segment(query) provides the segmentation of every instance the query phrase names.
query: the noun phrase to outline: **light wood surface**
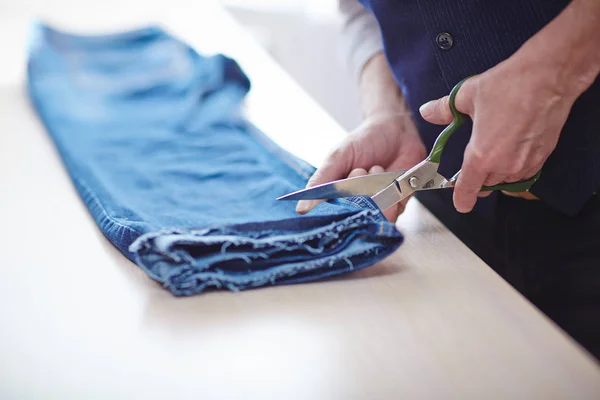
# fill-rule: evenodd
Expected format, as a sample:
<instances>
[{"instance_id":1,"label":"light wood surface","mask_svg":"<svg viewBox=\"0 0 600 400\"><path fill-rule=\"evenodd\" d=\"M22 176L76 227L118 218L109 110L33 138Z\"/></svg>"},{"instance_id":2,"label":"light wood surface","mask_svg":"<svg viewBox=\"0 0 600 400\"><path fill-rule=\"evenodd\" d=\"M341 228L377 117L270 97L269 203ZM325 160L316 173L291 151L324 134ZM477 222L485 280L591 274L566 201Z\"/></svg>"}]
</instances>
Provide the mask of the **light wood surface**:
<instances>
[{"instance_id":1,"label":"light wood surface","mask_svg":"<svg viewBox=\"0 0 600 400\"><path fill-rule=\"evenodd\" d=\"M29 106L23 90L26 28L33 9L64 28L90 32L129 27L150 21L160 22L203 52L224 52L238 59L254 83L247 107L251 120L284 147L317 165L344 132L223 12L205 2L110 1L88 6L59 0L0 5L0 363L0 398L138 398L359 399L464 398L600 399L600 370L588 355L487 267L414 200L398 223L407 240L400 250L379 265L337 280L301 285L276 287L237 293L222 292L177 299L148 279L139 268L125 259L101 234L77 196L48 137Z\"/></svg>"}]
</instances>

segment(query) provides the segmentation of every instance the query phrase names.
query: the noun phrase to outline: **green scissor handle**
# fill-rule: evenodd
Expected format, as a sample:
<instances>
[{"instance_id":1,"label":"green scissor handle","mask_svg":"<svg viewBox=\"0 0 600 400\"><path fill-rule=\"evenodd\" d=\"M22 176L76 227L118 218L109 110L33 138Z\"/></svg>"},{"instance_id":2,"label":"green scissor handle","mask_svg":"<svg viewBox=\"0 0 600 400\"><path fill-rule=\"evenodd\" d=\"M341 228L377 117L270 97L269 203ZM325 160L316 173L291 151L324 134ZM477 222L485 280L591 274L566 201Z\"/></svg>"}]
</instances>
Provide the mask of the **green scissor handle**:
<instances>
[{"instance_id":1,"label":"green scissor handle","mask_svg":"<svg viewBox=\"0 0 600 400\"><path fill-rule=\"evenodd\" d=\"M441 160L442 153L447 142L450 137L464 122L469 116L458 111L455 106L455 99L460 87L471 77L467 77L458 83L451 91L449 97L449 105L453 118L453 122L443 130L437 138L428 157L428 161L439 164ZM532 177L522 181L509 183L502 183L491 186L483 186L481 191L488 191L501 190L509 192L521 192L528 191L533 184L539 179L542 171L538 171L538 173ZM453 185L458 178L460 171L459 171L449 180Z\"/></svg>"}]
</instances>

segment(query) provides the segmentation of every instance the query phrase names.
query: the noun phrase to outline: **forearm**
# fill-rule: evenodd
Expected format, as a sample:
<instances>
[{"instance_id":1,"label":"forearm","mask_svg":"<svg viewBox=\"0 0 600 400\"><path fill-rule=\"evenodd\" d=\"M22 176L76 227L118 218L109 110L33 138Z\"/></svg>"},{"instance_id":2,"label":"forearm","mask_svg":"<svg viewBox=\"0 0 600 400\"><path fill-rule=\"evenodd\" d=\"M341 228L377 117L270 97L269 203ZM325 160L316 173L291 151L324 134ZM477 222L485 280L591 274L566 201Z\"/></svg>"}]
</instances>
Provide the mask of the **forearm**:
<instances>
[{"instance_id":1,"label":"forearm","mask_svg":"<svg viewBox=\"0 0 600 400\"><path fill-rule=\"evenodd\" d=\"M359 86L363 116L367 117L382 113L406 113L406 106L400 90L397 85L383 53L383 45L379 28L375 17L360 4L358 0L338 0L338 7L343 20L342 31L344 41L346 57L353 77L357 79Z\"/></svg>"},{"instance_id":2,"label":"forearm","mask_svg":"<svg viewBox=\"0 0 600 400\"><path fill-rule=\"evenodd\" d=\"M363 116L367 117L379 113L408 113L407 107L401 91L394 78L383 52L380 52L371 58L362 69L359 78L359 86Z\"/></svg>"},{"instance_id":3,"label":"forearm","mask_svg":"<svg viewBox=\"0 0 600 400\"><path fill-rule=\"evenodd\" d=\"M524 44L516 55L526 64L533 65L537 68L545 68L553 78L556 89L562 95L577 97L591 86L600 72L600 46L598 42L600 35L600 0L574 0L556 18Z\"/></svg>"}]
</instances>

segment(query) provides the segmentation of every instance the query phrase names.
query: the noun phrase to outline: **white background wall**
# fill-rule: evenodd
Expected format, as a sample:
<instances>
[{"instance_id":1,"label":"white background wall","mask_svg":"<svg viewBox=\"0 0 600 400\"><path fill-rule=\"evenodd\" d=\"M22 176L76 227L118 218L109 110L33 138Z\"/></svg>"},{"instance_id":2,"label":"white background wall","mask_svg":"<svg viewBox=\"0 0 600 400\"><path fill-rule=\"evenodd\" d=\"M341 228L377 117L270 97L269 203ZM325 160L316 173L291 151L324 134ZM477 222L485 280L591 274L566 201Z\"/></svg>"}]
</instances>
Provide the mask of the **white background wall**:
<instances>
[{"instance_id":1,"label":"white background wall","mask_svg":"<svg viewBox=\"0 0 600 400\"><path fill-rule=\"evenodd\" d=\"M224 4L239 22L250 30L256 38L304 89L346 129L350 130L357 126L360 121L360 111L356 85L345 64L342 50L340 30L341 21L337 11L337 0L223 0Z\"/></svg>"}]
</instances>

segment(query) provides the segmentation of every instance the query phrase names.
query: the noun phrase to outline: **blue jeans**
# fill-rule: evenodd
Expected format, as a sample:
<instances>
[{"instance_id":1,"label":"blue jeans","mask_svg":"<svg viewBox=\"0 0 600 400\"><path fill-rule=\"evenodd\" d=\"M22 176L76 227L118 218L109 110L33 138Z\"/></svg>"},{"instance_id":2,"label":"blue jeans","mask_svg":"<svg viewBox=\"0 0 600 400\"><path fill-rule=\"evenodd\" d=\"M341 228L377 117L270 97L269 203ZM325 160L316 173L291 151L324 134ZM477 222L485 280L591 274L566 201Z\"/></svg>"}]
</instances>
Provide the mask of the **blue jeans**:
<instances>
[{"instance_id":1,"label":"blue jeans","mask_svg":"<svg viewBox=\"0 0 600 400\"><path fill-rule=\"evenodd\" d=\"M368 197L355 197L323 203L306 216L300 217L295 212L295 203L274 200L279 196L304 187L314 168L276 145L240 115L240 106L251 84L234 60L221 55L205 57L159 28L150 27L102 36L73 36L40 23L33 26L28 63L28 91L33 105L55 143L75 187L104 235L125 255L175 295L192 295L210 289L240 290L270 285L312 281L368 267L388 256L402 244L403 237Z\"/></svg>"}]
</instances>

